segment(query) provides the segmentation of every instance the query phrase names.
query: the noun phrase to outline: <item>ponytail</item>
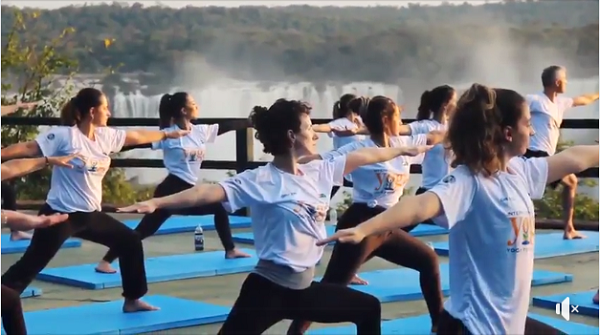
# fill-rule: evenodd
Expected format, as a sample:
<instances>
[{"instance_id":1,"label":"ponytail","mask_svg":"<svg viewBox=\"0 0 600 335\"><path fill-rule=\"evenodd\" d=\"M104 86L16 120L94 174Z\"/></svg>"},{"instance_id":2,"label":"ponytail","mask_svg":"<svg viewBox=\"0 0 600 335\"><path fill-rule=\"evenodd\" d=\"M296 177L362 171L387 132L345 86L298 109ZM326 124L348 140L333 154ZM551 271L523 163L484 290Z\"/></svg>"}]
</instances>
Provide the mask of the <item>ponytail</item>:
<instances>
[{"instance_id":1,"label":"ponytail","mask_svg":"<svg viewBox=\"0 0 600 335\"><path fill-rule=\"evenodd\" d=\"M337 119L341 117L340 116L341 104L339 100L335 102L333 108L333 119Z\"/></svg>"},{"instance_id":2,"label":"ponytail","mask_svg":"<svg viewBox=\"0 0 600 335\"><path fill-rule=\"evenodd\" d=\"M161 98L159 106L159 128L162 129L168 128L172 126L172 120L171 105L172 95L168 94L164 94Z\"/></svg>"},{"instance_id":3,"label":"ponytail","mask_svg":"<svg viewBox=\"0 0 600 335\"><path fill-rule=\"evenodd\" d=\"M430 102L429 100L431 93L430 91L425 91L422 95L416 118L418 121L423 120L427 120L431 118L432 110L431 112L430 106Z\"/></svg>"},{"instance_id":4,"label":"ponytail","mask_svg":"<svg viewBox=\"0 0 600 335\"><path fill-rule=\"evenodd\" d=\"M62 107L60 115L61 124L65 126L74 126L78 124L81 120L81 116L75 105L75 98L72 98Z\"/></svg>"}]
</instances>

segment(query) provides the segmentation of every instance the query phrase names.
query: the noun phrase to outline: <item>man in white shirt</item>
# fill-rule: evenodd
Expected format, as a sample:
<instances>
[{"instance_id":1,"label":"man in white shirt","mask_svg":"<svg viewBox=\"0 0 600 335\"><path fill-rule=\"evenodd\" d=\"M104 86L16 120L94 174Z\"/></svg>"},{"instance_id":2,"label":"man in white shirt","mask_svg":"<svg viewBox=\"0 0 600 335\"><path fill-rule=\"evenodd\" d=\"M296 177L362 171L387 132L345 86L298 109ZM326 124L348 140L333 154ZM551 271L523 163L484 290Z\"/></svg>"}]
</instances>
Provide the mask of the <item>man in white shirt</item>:
<instances>
[{"instance_id":1,"label":"man in white shirt","mask_svg":"<svg viewBox=\"0 0 600 335\"><path fill-rule=\"evenodd\" d=\"M550 66L543 70L541 77L544 90L540 93L528 95L527 99L531 112L531 125L535 133L531 139L530 146L525 155L527 157L544 157L553 155L556 151L560 135L560 126L563 120L564 113L572 107L585 106L595 102L599 97L598 93L583 95L573 98L558 96L566 91L567 78L566 69L560 66ZM564 239L575 239L584 238L585 236L576 231L573 224L574 204L578 181L576 175L572 174L550 185L554 188L559 184L563 184L563 203Z\"/></svg>"}]
</instances>

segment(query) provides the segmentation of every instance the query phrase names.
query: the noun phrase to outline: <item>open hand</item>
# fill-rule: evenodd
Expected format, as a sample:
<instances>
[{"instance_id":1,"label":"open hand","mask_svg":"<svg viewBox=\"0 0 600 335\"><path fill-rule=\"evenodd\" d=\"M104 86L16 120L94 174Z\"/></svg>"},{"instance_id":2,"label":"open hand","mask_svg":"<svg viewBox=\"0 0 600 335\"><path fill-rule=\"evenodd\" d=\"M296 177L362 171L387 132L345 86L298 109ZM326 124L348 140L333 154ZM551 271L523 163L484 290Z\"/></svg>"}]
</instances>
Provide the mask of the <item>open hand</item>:
<instances>
[{"instance_id":1,"label":"open hand","mask_svg":"<svg viewBox=\"0 0 600 335\"><path fill-rule=\"evenodd\" d=\"M54 157L48 157L48 164L54 166L58 166L68 168L73 168L73 166L70 162L75 158L80 158L81 160L81 156L78 154L71 154L73 155Z\"/></svg>"},{"instance_id":2,"label":"open hand","mask_svg":"<svg viewBox=\"0 0 600 335\"><path fill-rule=\"evenodd\" d=\"M335 241L342 243L348 243L357 244L361 242L366 236L365 234L360 231L356 226L355 228L343 229L339 230L332 235L322 240L317 241L317 246L323 246Z\"/></svg>"},{"instance_id":3,"label":"open hand","mask_svg":"<svg viewBox=\"0 0 600 335\"><path fill-rule=\"evenodd\" d=\"M413 156L411 157L417 156L426 152L435 146L431 145L423 145L421 146L416 146L406 147L404 151L405 151L403 155L406 156Z\"/></svg>"},{"instance_id":4,"label":"open hand","mask_svg":"<svg viewBox=\"0 0 600 335\"><path fill-rule=\"evenodd\" d=\"M152 213L158 208L153 200L146 200L148 201L139 202L134 204L130 206L119 208L118 207L117 212L128 213Z\"/></svg>"},{"instance_id":5,"label":"open hand","mask_svg":"<svg viewBox=\"0 0 600 335\"><path fill-rule=\"evenodd\" d=\"M190 132L190 130L179 130L181 129L173 131L167 132L165 132L165 137L171 139L175 139L183 137L189 134Z\"/></svg>"}]
</instances>

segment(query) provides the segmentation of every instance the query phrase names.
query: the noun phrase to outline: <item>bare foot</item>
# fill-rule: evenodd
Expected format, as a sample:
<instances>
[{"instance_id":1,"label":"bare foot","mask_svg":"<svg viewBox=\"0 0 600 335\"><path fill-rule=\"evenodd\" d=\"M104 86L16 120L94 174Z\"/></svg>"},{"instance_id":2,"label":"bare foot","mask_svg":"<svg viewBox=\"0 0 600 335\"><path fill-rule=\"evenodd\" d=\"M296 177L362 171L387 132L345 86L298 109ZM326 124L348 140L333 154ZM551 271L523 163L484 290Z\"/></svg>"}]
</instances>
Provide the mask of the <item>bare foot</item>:
<instances>
[{"instance_id":1,"label":"bare foot","mask_svg":"<svg viewBox=\"0 0 600 335\"><path fill-rule=\"evenodd\" d=\"M228 259L244 258L248 258L252 256L248 254L235 248L235 249L228 251L226 251L225 258Z\"/></svg>"},{"instance_id":2,"label":"bare foot","mask_svg":"<svg viewBox=\"0 0 600 335\"><path fill-rule=\"evenodd\" d=\"M593 298L593 302L596 304L599 304L599 293L600 291L597 291L597 292Z\"/></svg>"},{"instance_id":3,"label":"bare foot","mask_svg":"<svg viewBox=\"0 0 600 335\"><path fill-rule=\"evenodd\" d=\"M96 272L101 273L109 274L113 274L117 272L112 266L109 262L102 260L104 261L99 262L95 269Z\"/></svg>"},{"instance_id":4,"label":"bare foot","mask_svg":"<svg viewBox=\"0 0 600 335\"><path fill-rule=\"evenodd\" d=\"M32 234L27 232L17 231L13 231L15 232L11 232L10 240L13 241L25 240L29 240L32 238Z\"/></svg>"},{"instance_id":5,"label":"bare foot","mask_svg":"<svg viewBox=\"0 0 600 335\"><path fill-rule=\"evenodd\" d=\"M154 311L159 310L159 308L146 303L138 299L134 300L132 300L126 299L123 306L123 312L126 313L142 312L147 311Z\"/></svg>"},{"instance_id":6,"label":"bare foot","mask_svg":"<svg viewBox=\"0 0 600 335\"><path fill-rule=\"evenodd\" d=\"M353 285L368 285L368 282L365 280L361 278L357 275L355 275L352 279L350 284Z\"/></svg>"},{"instance_id":7,"label":"bare foot","mask_svg":"<svg viewBox=\"0 0 600 335\"><path fill-rule=\"evenodd\" d=\"M571 229L566 229L564 232L563 238L566 240L577 239L581 239L586 238L586 236L580 233L573 228L569 228Z\"/></svg>"}]
</instances>

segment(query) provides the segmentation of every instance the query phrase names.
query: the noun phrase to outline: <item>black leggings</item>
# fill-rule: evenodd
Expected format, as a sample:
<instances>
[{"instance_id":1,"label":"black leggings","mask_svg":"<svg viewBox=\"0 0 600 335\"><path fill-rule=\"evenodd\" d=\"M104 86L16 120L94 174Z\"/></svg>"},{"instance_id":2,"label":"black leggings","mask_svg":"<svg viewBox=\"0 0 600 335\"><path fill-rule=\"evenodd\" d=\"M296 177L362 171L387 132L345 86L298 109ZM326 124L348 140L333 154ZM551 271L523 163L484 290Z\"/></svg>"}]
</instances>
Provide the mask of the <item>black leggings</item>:
<instances>
[{"instance_id":1,"label":"black leggings","mask_svg":"<svg viewBox=\"0 0 600 335\"><path fill-rule=\"evenodd\" d=\"M420 284L432 321L432 325L437 325L438 318L443 309L443 298L441 287L438 258L434 251L423 242L400 229L377 235L367 237L360 244L336 243L326 270L321 282L345 285L349 284L361 265L374 256L377 256L393 263L416 270L420 272ZM336 229L344 229L351 228L383 212L386 208L378 207L373 208L361 203L356 203L351 205L338 221ZM288 334L297 334L302 333L308 328L309 324L298 319L290 327ZM400 282L403 278L395 278Z\"/></svg>"},{"instance_id":2,"label":"black leggings","mask_svg":"<svg viewBox=\"0 0 600 335\"><path fill-rule=\"evenodd\" d=\"M1 310L2 322L6 335L26 335L27 333L25 322L19 293L3 285L1 286Z\"/></svg>"},{"instance_id":3,"label":"black leggings","mask_svg":"<svg viewBox=\"0 0 600 335\"><path fill-rule=\"evenodd\" d=\"M233 250L235 247L231 232L228 213L220 203L216 203L198 207L176 210L171 210L159 209L151 213L144 216L141 221L135 229L142 240L156 233L162 225L170 216L175 214L188 215L207 215L214 214L214 220L216 229L219 237L226 251ZM171 174L169 174L157 187L154 193L154 197L162 197L174 194L190 189L194 186ZM108 262L112 262L118 257L118 253L111 248L102 259Z\"/></svg>"},{"instance_id":4,"label":"black leggings","mask_svg":"<svg viewBox=\"0 0 600 335\"><path fill-rule=\"evenodd\" d=\"M445 309L441 314L438 325L437 335L473 335L460 320L453 318ZM526 321L525 330L525 335L565 335L567 334L544 323L528 317Z\"/></svg>"},{"instance_id":5,"label":"black leggings","mask_svg":"<svg viewBox=\"0 0 600 335\"><path fill-rule=\"evenodd\" d=\"M105 213L99 212L76 212L69 214L69 218L66 222L49 227L35 230L30 244L23 256L2 275L2 283L20 294L45 267L55 255L66 240L73 236L96 243L104 245L115 250L120 256L120 271L122 278L123 296L128 299L139 299L147 293L147 287L143 247L141 240L138 234L119 221ZM40 211L39 215L50 215L56 213L49 205L45 204Z\"/></svg>"},{"instance_id":6,"label":"black leggings","mask_svg":"<svg viewBox=\"0 0 600 335\"><path fill-rule=\"evenodd\" d=\"M11 184L4 182L2 182L1 186L2 208L2 209L7 210L16 211L17 209L16 196L16 192L14 188ZM11 229L11 232L15 232L15 230Z\"/></svg>"},{"instance_id":7,"label":"black leggings","mask_svg":"<svg viewBox=\"0 0 600 335\"><path fill-rule=\"evenodd\" d=\"M243 283L239 296L221 329L218 335L243 334L261 334L278 322L285 319L297 319L308 320L321 323L330 323L353 322L357 327L357 334L372 335L381 334L381 305L377 298L365 293L344 286L313 282L310 287L300 290L294 290L279 285L257 274L251 273Z\"/></svg>"}]
</instances>

